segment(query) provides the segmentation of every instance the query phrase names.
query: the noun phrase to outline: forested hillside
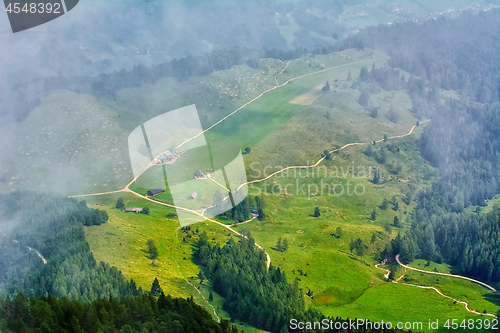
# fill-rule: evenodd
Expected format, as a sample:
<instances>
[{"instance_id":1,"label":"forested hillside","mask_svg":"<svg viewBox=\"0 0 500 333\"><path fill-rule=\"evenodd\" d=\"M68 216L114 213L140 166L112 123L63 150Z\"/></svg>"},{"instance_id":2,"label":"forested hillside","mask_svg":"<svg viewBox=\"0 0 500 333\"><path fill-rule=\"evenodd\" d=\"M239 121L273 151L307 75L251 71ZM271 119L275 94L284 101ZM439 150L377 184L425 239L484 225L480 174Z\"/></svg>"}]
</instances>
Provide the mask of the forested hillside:
<instances>
[{"instance_id":1,"label":"forested hillside","mask_svg":"<svg viewBox=\"0 0 500 333\"><path fill-rule=\"evenodd\" d=\"M465 213L463 208L472 205L484 205L485 201L500 192L500 120L499 116L500 72L499 67L500 11L493 10L477 15L467 14L452 20L441 19L420 24L414 23L398 24L392 27L368 28L350 41L358 47L369 47L380 48L392 55L389 64L394 68L412 73L407 82L403 78L401 86L406 88L412 99L414 114L421 118L431 118L431 122L426 128L419 142L422 155L441 171L441 179L429 190L417 196L417 206L412 215L412 229L402 238L398 238L394 243L394 253L401 251L402 259L408 262L418 257L439 262L444 260L453 265L463 274L494 282L500 281L499 218L500 211L496 208L488 215ZM456 97L442 99L443 95L452 96L444 92L451 89L459 93Z\"/></svg>"},{"instance_id":2,"label":"forested hillside","mask_svg":"<svg viewBox=\"0 0 500 333\"><path fill-rule=\"evenodd\" d=\"M96 225L106 222L108 218L106 212L88 208L84 201L78 202L72 199L32 193L17 192L0 196L0 295L16 295L19 291L28 296L40 296L48 294L56 296L65 296L82 301L87 301L104 297L124 295L135 295L139 293L133 281L127 282L116 268L103 263L96 262L85 239L84 225Z\"/></svg>"},{"instance_id":3,"label":"forested hillside","mask_svg":"<svg viewBox=\"0 0 500 333\"><path fill-rule=\"evenodd\" d=\"M222 248L217 244L211 244L208 240L207 235L204 231L196 244L196 249L193 254L194 260L204 267L204 275L211 281L214 290L225 298L223 307L230 314L232 319L240 320L253 326L275 333L284 333L289 332L291 318L304 322L318 322L324 319L342 322L344 318L327 318L316 309L306 309L303 290L299 288L297 284L288 283L285 273L272 265L267 270L266 263L266 257L263 251L256 248L253 237L241 238L237 243L231 238ZM373 329L366 331L375 332L400 332L400 330L382 329L377 330ZM311 330L311 332L339 332L335 329ZM350 332L365 332L365 328L361 329L350 329Z\"/></svg>"},{"instance_id":4,"label":"forested hillside","mask_svg":"<svg viewBox=\"0 0 500 333\"><path fill-rule=\"evenodd\" d=\"M455 266L463 274L476 277L485 281L500 282L500 210L497 206L489 214L465 213L454 213L445 208L447 204L439 193L430 191L421 194L418 199L418 205L414 213L412 229L400 241L396 241L396 254L400 249L402 259L408 262L418 257L439 262L445 261Z\"/></svg>"},{"instance_id":5,"label":"forested hillside","mask_svg":"<svg viewBox=\"0 0 500 333\"><path fill-rule=\"evenodd\" d=\"M15 298L0 298L0 331L6 332L86 332L90 333L99 332L118 332L122 333L143 332L174 333L190 332L237 333L237 328L231 325L228 320L223 320L219 323L215 322L207 311L200 306L194 303L192 298L185 299L175 298L161 294L158 299L150 295L143 295L139 297L114 297L104 298L85 303L75 300L54 297L28 298L22 294L18 294Z\"/></svg>"},{"instance_id":6,"label":"forested hillside","mask_svg":"<svg viewBox=\"0 0 500 333\"><path fill-rule=\"evenodd\" d=\"M420 24L414 23L398 24L392 27L382 26L365 30L351 41L359 47L370 47L383 49L391 55L389 63L392 67L402 69L413 74L408 78L407 89L413 101L413 111L417 117L433 119L421 138L420 144L422 155L441 171L443 179L440 185L443 189L441 193L447 197L446 201L456 209L460 206L481 205L500 191L500 162L498 151L500 140L498 112L499 108L500 71L499 66L500 46L500 10L493 10L476 15L466 14L456 19L441 19ZM440 91L451 89L459 92L458 100L454 99L441 103Z\"/></svg>"}]
</instances>

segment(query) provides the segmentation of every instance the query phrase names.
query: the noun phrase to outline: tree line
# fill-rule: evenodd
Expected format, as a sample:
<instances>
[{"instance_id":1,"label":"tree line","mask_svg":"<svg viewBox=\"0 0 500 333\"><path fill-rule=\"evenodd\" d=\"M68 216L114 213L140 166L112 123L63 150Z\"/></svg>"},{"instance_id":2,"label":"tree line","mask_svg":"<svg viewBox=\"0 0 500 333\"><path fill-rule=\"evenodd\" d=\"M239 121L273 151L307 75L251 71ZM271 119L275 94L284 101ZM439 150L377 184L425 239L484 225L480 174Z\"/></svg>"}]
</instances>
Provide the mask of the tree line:
<instances>
[{"instance_id":1,"label":"tree line","mask_svg":"<svg viewBox=\"0 0 500 333\"><path fill-rule=\"evenodd\" d=\"M311 308L306 308L303 291L298 285L297 279L294 284L288 283L285 273L272 265L267 270L265 253L256 247L254 240L249 233L247 238L242 238L236 242L231 238L221 248L218 243L213 244L209 242L207 234L203 232L196 243L193 258L202 268L204 277L210 280L213 290L224 297L223 307L230 315L232 320L239 320L255 327L275 333L284 333L289 332L290 319L294 318L300 321L309 321L313 322L325 319L343 322L341 318L327 318L318 310ZM372 330L369 332L400 332L396 330L386 329L384 330ZM334 329L316 330L310 332L338 332ZM350 332L365 332L365 330L354 330Z\"/></svg>"},{"instance_id":2,"label":"tree line","mask_svg":"<svg viewBox=\"0 0 500 333\"><path fill-rule=\"evenodd\" d=\"M370 47L383 49L391 56L389 64L392 68L369 71L365 68L360 74L361 81L375 80L385 89L397 88L397 70L401 69L410 73L408 81L401 75L398 86L407 91L412 101L412 113L419 118L431 118L418 142L421 155L441 171L441 178L416 197L417 206L411 215L411 229L403 236L399 235L392 243L392 248L384 252L400 253L403 261L408 262L416 258L422 258L439 262L446 261L458 269L460 273L487 281L500 282L499 223L499 210L495 207L489 214L483 214L478 207L474 212L464 209L469 206L484 206L486 201L500 192L500 131L499 105L500 71L498 63L500 32L500 10L496 9L476 14L466 13L455 19L439 19L421 23L410 22L397 24L392 27L382 26L366 29L349 40L358 48ZM441 91L454 89L458 94L453 98L442 98Z\"/></svg>"},{"instance_id":3,"label":"tree line","mask_svg":"<svg viewBox=\"0 0 500 333\"><path fill-rule=\"evenodd\" d=\"M66 297L60 298L51 296L33 297L28 297L20 293L13 297L0 298L0 331L7 333L18 332L86 332L90 333L103 332L131 333L135 332L182 333L186 332L201 333L207 332L220 333L238 333L237 328L224 319L219 323L213 320L210 314L203 308L195 303L192 297L185 299L166 296L162 293L157 298L151 295L143 295L135 297L126 296L102 298L83 303L78 300L70 299Z\"/></svg>"},{"instance_id":4,"label":"tree line","mask_svg":"<svg viewBox=\"0 0 500 333\"><path fill-rule=\"evenodd\" d=\"M85 238L84 225L100 224L107 221L107 214L103 211L88 208L84 201L42 194L23 192L14 192L6 195L0 195L0 228L3 232L0 236L0 295L8 295L12 297L21 292L29 297L36 296L51 295L85 301L90 301L98 298L123 295L139 295L134 281L126 281L119 270L102 262L97 263ZM46 263L39 257L36 251L43 257Z\"/></svg>"}]
</instances>

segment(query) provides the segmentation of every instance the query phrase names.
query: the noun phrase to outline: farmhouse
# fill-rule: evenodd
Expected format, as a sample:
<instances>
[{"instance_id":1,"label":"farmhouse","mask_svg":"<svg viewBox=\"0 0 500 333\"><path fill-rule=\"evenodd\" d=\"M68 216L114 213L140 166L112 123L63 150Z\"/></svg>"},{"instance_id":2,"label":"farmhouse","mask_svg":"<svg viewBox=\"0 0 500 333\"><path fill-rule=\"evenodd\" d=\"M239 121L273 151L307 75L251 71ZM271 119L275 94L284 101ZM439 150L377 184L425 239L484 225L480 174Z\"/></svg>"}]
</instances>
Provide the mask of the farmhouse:
<instances>
[{"instance_id":1,"label":"farmhouse","mask_svg":"<svg viewBox=\"0 0 500 333\"><path fill-rule=\"evenodd\" d=\"M154 162L156 163L154 164L167 164L176 160L180 155L172 152L169 150L157 157Z\"/></svg>"},{"instance_id":2,"label":"farmhouse","mask_svg":"<svg viewBox=\"0 0 500 333\"><path fill-rule=\"evenodd\" d=\"M197 198L197 192L192 192L188 198L189 199L193 200Z\"/></svg>"},{"instance_id":3,"label":"farmhouse","mask_svg":"<svg viewBox=\"0 0 500 333\"><path fill-rule=\"evenodd\" d=\"M195 179L204 179L206 178L206 174L200 170L196 170L194 174Z\"/></svg>"},{"instance_id":4,"label":"farmhouse","mask_svg":"<svg viewBox=\"0 0 500 333\"><path fill-rule=\"evenodd\" d=\"M154 196L164 192L165 191L161 188L154 188L156 189L152 189L147 192L147 195L150 196Z\"/></svg>"},{"instance_id":5,"label":"farmhouse","mask_svg":"<svg viewBox=\"0 0 500 333\"><path fill-rule=\"evenodd\" d=\"M125 212L129 212L142 213L143 209L144 208L132 207L126 207L125 210Z\"/></svg>"}]
</instances>

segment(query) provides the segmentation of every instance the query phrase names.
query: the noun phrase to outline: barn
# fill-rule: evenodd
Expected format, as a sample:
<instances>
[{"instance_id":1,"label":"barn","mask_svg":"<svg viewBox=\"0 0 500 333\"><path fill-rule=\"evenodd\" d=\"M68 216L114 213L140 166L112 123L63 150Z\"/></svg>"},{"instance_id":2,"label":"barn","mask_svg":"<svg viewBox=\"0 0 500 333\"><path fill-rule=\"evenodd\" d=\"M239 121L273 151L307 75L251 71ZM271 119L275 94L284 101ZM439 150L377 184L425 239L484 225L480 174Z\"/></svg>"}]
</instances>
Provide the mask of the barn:
<instances>
[{"instance_id":1,"label":"barn","mask_svg":"<svg viewBox=\"0 0 500 333\"><path fill-rule=\"evenodd\" d=\"M189 199L193 200L197 198L197 192L192 192L188 198Z\"/></svg>"},{"instance_id":2,"label":"barn","mask_svg":"<svg viewBox=\"0 0 500 333\"><path fill-rule=\"evenodd\" d=\"M206 174L200 170L196 170L194 174L195 179L202 179L206 178Z\"/></svg>"},{"instance_id":3,"label":"barn","mask_svg":"<svg viewBox=\"0 0 500 333\"><path fill-rule=\"evenodd\" d=\"M165 191L161 188L154 188L156 189L152 189L147 192L147 195L150 196L154 196L164 192Z\"/></svg>"},{"instance_id":4,"label":"barn","mask_svg":"<svg viewBox=\"0 0 500 333\"><path fill-rule=\"evenodd\" d=\"M125 210L125 212L131 212L138 213L142 213L143 209L144 208L132 207L126 207Z\"/></svg>"}]
</instances>

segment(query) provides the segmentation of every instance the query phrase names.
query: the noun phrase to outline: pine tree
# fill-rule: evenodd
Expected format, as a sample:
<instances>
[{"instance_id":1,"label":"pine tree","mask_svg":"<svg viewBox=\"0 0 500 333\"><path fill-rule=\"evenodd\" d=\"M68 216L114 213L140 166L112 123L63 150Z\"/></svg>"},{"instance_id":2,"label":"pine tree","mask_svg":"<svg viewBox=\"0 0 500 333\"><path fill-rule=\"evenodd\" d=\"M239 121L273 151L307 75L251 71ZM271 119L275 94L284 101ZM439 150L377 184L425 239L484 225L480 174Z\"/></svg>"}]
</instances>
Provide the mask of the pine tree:
<instances>
[{"instance_id":1,"label":"pine tree","mask_svg":"<svg viewBox=\"0 0 500 333\"><path fill-rule=\"evenodd\" d=\"M342 238L343 232L342 228L340 226L336 228L336 235L339 239Z\"/></svg>"},{"instance_id":2,"label":"pine tree","mask_svg":"<svg viewBox=\"0 0 500 333\"><path fill-rule=\"evenodd\" d=\"M212 289L209 294L209 297L208 299L211 303L214 299Z\"/></svg>"},{"instance_id":3,"label":"pine tree","mask_svg":"<svg viewBox=\"0 0 500 333\"><path fill-rule=\"evenodd\" d=\"M360 238L358 238L357 242L356 240L356 245L355 249L356 251L356 255L362 258L365 252L365 246Z\"/></svg>"},{"instance_id":4,"label":"pine tree","mask_svg":"<svg viewBox=\"0 0 500 333\"><path fill-rule=\"evenodd\" d=\"M288 242L286 238L285 238L283 242L283 246L282 247L283 251L281 252L285 252L288 248L289 244L288 246Z\"/></svg>"},{"instance_id":5,"label":"pine tree","mask_svg":"<svg viewBox=\"0 0 500 333\"><path fill-rule=\"evenodd\" d=\"M282 238L280 236L276 245L276 250L280 252L283 252Z\"/></svg>"},{"instance_id":6,"label":"pine tree","mask_svg":"<svg viewBox=\"0 0 500 333\"><path fill-rule=\"evenodd\" d=\"M119 209L124 209L125 207L124 201L122 197L119 197L117 200L116 204L116 208Z\"/></svg>"},{"instance_id":7,"label":"pine tree","mask_svg":"<svg viewBox=\"0 0 500 333\"><path fill-rule=\"evenodd\" d=\"M361 106L366 107L368 106L368 103L370 99L370 95L368 91L366 90L364 90L361 94L358 100L358 102Z\"/></svg>"},{"instance_id":8,"label":"pine tree","mask_svg":"<svg viewBox=\"0 0 500 333\"><path fill-rule=\"evenodd\" d=\"M366 149L364 150L364 154L369 157L371 157L372 156L374 152L372 146L373 145L368 145Z\"/></svg>"},{"instance_id":9,"label":"pine tree","mask_svg":"<svg viewBox=\"0 0 500 333\"><path fill-rule=\"evenodd\" d=\"M389 205L389 200L388 202L387 198L384 198L384 199L380 207L379 208L383 210L387 210L387 209Z\"/></svg>"},{"instance_id":10,"label":"pine tree","mask_svg":"<svg viewBox=\"0 0 500 333\"><path fill-rule=\"evenodd\" d=\"M150 293L155 296L160 296L163 292L162 288L160 286L159 282L157 278L156 277L153 283L151 288L151 292Z\"/></svg>"},{"instance_id":11,"label":"pine tree","mask_svg":"<svg viewBox=\"0 0 500 333\"><path fill-rule=\"evenodd\" d=\"M314 213L313 216L316 217L320 217L321 213L319 207L315 207Z\"/></svg>"},{"instance_id":12,"label":"pine tree","mask_svg":"<svg viewBox=\"0 0 500 333\"><path fill-rule=\"evenodd\" d=\"M12 317L12 305L11 300L9 295L7 295L5 302L4 309L5 307L5 313L8 320L10 320Z\"/></svg>"},{"instance_id":13,"label":"pine tree","mask_svg":"<svg viewBox=\"0 0 500 333\"><path fill-rule=\"evenodd\" d=\"M374 184L379 184L380 180L380 178L378 168L377 168L374 174L374 176L372 182Z\"/></svg>"},{"instance_id":14,"label":"pine tree","mask_svg":"<svg viewBox=\"0 0 500 333\"><path fill-rule=\"evenodd\" d=\"M204 283L203 282L206 278L206 277L201 269L198 274L198 279L200 279L200 284Z\"/></svg>"},{"instance_id":15,"label":"pine tree","mask_svg":"<svg viewBox=\"0 0 500 333\"><path fill-rule=\"evenodd\" d=\"M350 253L353 254L353 251L356 247L356 241L353 239L351 239L350 244Z\"/></svg>"},{"instance_id":16,"label":"pine tree","mask_svg":"<svg viewBox=\"0 0 500 333\"><path fill-rule=\"evenodd\" d=\"M258 219L261 221L265 220L265 216L264 209L265 206L263 198L264 199L263 195L260 196L260 197L256 196L255 199L256 204L258 213Z\"/></svg>"},{"instance_id":17,"label":"pine tree","mask_svg":"<svg viewBox=\"0 0 500 333\"><path fill-rule=\"evenodd\" d=\"M155 243L153 239L149 239L147 242L148 252L151 260L152 259L156 259L158 255L158 251Z\"/></svg>"},{"instance_id":18,"label":"pine tree","mask_svg":"<svg viewBox=\"0 0 500 333\"><path fill-rule=\"evenodd\" d=\"M374 210L372 210L370 217L371 220L374 221L376 220L376 211Z\"/></svg>"},{"instance_id":19,"label":"pine tree","mask_svg":"<svg viewBox=\"0 0 500 333\"><path fill-rule=\"evenodd\" d=\"M400 228L401 227L400 218L399 220L398 216L395 216L393 220L393 223L394 227Z\"/></svg>"},{"instance_id":20,"label":"pine tree","mask_svg":"<svg viewBox=\"0 0 500 333\"><path fill-rule=\"evenodd\" d=\"M331 91L330 90L330 86L328 81L327 80L325 86L322 87L322 91L325 92Z\"/></svg>"}]
</instances>

